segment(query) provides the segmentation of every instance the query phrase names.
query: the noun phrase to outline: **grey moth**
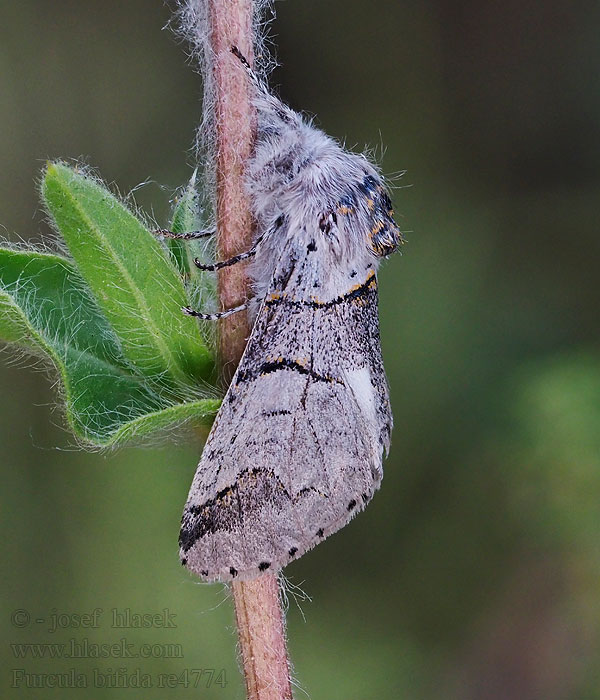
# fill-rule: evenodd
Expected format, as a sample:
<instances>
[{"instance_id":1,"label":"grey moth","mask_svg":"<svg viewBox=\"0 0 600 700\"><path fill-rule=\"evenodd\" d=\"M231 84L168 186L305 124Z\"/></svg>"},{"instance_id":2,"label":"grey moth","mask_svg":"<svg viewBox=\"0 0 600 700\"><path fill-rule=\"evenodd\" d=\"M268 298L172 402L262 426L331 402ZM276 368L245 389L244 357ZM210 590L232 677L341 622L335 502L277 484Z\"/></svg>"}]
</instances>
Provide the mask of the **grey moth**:
<instances>
[{"instance_id":1,"label":"grey moth","mask_svg":"<svg viewBox=\"0 0 600 700\"><path fill-rule=\"evenodd\" d=\"M342 527L369 502L382 479L382 458L389 449L392 417L379 339L377 269L381 260L396 250L403 238L393 218L392 204L377 169L362 155L352 154L270 93L263 81L253 74L243 56L233 49L251 84L258 117L256 143L246 170L246 183L256 224L256 238L251 250L211 269L252 257L249 268L254 294L248 306L254 321L248 343L205 445L184 509L180 537L181 563L207 581L243 580L280 569ZM242 309L245 305L217 314L186 313L212 319Z\"/></svg>"}]
</instances>

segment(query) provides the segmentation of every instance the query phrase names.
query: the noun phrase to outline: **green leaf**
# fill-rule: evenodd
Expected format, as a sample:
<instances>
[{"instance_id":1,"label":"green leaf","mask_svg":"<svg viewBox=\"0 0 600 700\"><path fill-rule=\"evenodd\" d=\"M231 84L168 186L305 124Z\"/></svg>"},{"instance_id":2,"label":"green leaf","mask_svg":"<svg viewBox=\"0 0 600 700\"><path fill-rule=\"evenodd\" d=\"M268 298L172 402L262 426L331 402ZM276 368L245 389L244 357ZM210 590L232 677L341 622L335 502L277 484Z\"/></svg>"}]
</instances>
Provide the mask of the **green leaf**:
<instances>
[{"instance_id":1,"label":"green leaf","mask_svg":"<svg viewBox=\"0 0 600 700\"><path fill-rule=\"evenodd\" d=\"M0 340L5 342L18 344L35 353L46 352L46 348L44 344L40 344L40 340L34 332L32 335L32 328L27 322L22 311L11 296L0 288Z\"/></svg>"},{"instance_id":2,"label":"green leaf","mask_svg":"<svg viewBox=\"0 0 600 700\"><path fill-rule=\"evenodd\" d=\"M148 390L142 376L136 376L123 357L118 343L107 322L85 290L83 282L71 264L59 256L29 251L0 249L0 277L1 291L0 326L1 340L18 344L37 355L47 354L53 361L63 380L68 419L77 435L94 442L116 429L124 422L149 411L155 411L165 404L158 395Z\"/></svg>"},{"instance_id":3,"label":"green leaf","mask_svg":"<svg viewBox=\"0 0 600 700\"><path fill-rule=\"evenodd\" d=\"M207 237L197 240L188 240L166 239L167 244L182 275L188 284L193 304L197 306L208 307L213 304L216 297L216 277L213 273L201 272L194 263L194 259L198 258L203 262L213 262L215 255L214 237ZM174 208L171 226L171 230L175 233L184 233L205 229L206 225L202 217L199 196L196 186L196 172L194 172L188 184L183 190Z\"/></svg>"},{"instance_id":4,"label":"green leaf","mask_svg":"<svg viewBox=\"0 0 600 700\"><path fill-rule=\"evenodd\" d=\"M188 184L183 190L176 202L173 212L170 230L175 233L185 233L202 229L202 219L198 193L195 186L196 172L194 172ZM186 279L190 279L190 273L194 272L193 256L189 242L175 239L166 239L165 243L173 256L180 273Z\"/></svg>"},{"instance_id":5,"label":"green leaf","mask_svg":"<svg viewBox=\"0 0 600 700\"><path fill-rule=\"evenodd\" d=\"M203 399L172 406L157 412L144 415L125 424L112 434L105 445L110 446L146 439L151 436L161 435L183 426L197 429L202 428L207 433L219 409L221 403L220 399Z\"/></svg>"},{"instance_id":6,"label":"green leaf","mask_svg":"<svg viewBox=\"0 0 600 700\"><path fill-rule=\"evenodd\" d=\"M72 264L60 256L33 251L0 249L0 341L17 344L29 352L50 358L61 376L67 418L74 432L80 439L96 445L107 446L157 434L185 422L201 427L209 427L220 402L213 399L199 400L173 406L151 388L146 378L137 371L122 354L118 340L87 290L84 282Z\"/></svg>"},{"instance_id":7,"label":"green leaf","mask_svg":"<svg viewBox=\"0 0 600 700\"><path fill-rule=\"evenodd\" d=\"M199 330L196 320L181 313L181 308L189 303L182 280L163 247L137 218L121 204L119 200L94 179L59 162L48 166L41 191L47 206L68 246L80 273L86 281L119 340L124 354L145 376L175 397L183 398L202 381L208 380L214 369L213 356Z\"/></svg>"}]
</instances>

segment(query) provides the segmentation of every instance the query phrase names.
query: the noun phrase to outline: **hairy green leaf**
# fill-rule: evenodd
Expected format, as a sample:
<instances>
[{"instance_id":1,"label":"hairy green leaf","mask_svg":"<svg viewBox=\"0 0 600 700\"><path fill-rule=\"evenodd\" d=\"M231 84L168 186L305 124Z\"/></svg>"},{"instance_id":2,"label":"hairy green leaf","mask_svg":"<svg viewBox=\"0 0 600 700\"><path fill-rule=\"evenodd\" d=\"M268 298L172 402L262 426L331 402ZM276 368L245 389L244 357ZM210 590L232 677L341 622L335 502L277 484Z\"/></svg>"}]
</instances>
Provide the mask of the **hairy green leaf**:
<instances>
[{"instance_id":1,"label":"hairy green leaf","mask_svg":"<svg viewBox=\"0 0 600 700\"><path fill-rule=\"evenodd\" d=\"M147 379L135 369L123 355L119 342L72 263L57 255L25 250L0 249L0 340L18 345L30 353L51 358L62 379L67 418L74 432L80 439L98 445L110 445L163 432L185 421L198 426L209 426L218 407L218 401L210 399L172 406L149 385Z\"/></svg>"},{"instance_id":2,"label":"hairy green leaf","mask_svg":"<svg viewBox=\"0 0 600 700\"><path fill-rule=\"evenodd\" d=\"M214 302L216 295L216 277L213 273L201 272L194 263L194 259L198 258L203 262L213 262L215 254L214 236L209 236L198 240L188 240L166 239L167 244L182 275L190 288L190 295L194 303L206 306ZM206 224L202 216L199 194L196 187L196 173L194 172L189 182L182 192L174 208L171 226L171 230L175 233L185 233L206 229Z\"/></svg>"},{"instance_id":3,"label":"hairy green leaf","mask_svg":"<svg viewBox=\"0 0 600 700\"><path fill-rule=\"evenodd\" d=\"M0 282L2 289L2 303L0 327L2 340L15 343L37 354L47 354L53 361L60 373L64 386L67 416L77 435L96 442L125 422L144 413L157 410L163 403L158 395L148 390L142 376L136 375L123 356L117 340L108 323L86 291L83 281L70 262L58 256L38 252L0 249Z\"/></svg>"},{"instance_id":4,"label":"hairy green leaf","mask_svg":"<svg viewBox=\"0 0 600 700\"><path fill-rule=\"evenodd\" d=\"M117 445L150 438L157 435L163 435L168 431L184 426L203 430L207 433L219 409L221 401L217 399L202 399L171 406L160 411L144 415L123 425L110 436L107 446Z\"/></svg>"},{"instance_id":5,"label":"hairy green leaf","mask_svg":"<svg viewBox=\"0 0 600 700\"><path fill-rule=\"evenodd\" d=\"M47 206L69 248L79 272L86 281L119 340L124 354L140 372L175 397L186 397L198 382L209 378L214 368L213 356L193 319L182 314L181 307L189 303L182 280L163 247L137 218L113 195L94 179L62 163L53 163L48 166L43 183L42 193Z\"/></svg>"},{"instance_id":6,"label":"hairy green leaf","mask_svg":"<svg viewBox=\"0 0 600 700\"><path fill-rule=\"evenodd\" d=\"M176 202L173 212L171 224L171 230L175 233L185 233L202 229L202 221L199 203L199 196L195 186L195 172L188 184L183 190ZM166 239L165 243L172 254L182 277L189 280L194 268L192 247L189 242L175 239Z\"/></svg>"}]
</instances>

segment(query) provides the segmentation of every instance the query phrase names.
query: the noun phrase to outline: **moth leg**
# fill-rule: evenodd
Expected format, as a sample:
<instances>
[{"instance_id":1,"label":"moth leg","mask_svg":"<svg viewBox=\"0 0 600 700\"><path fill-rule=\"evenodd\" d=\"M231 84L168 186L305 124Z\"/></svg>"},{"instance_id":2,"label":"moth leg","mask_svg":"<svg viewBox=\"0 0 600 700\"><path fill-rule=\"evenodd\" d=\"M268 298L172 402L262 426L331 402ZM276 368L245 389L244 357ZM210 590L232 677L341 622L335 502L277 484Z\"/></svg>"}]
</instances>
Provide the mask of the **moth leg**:
<instances>
[{"instance_id":1,"label":"moth leg","mask_svg":"<svg viewBox=\"0 0 600 700\"><path fill-rule=\"evenodd\" d=\"M210 264L204 264L197 258L194 259L195 266L201 270L206 271L215 271L230 266L247 259L255 255L256 251L253 247L251 250L237 255L227 260Z\"/></svg>"},{"instance_id":2,"label":"moth leg","mask_svg":"<svg viewBox=\"0 0 600 700\"><path fill-rule=\"evenodd\" d=\"M182 307L182 311L187 315L202 319L203 320L218 320L229 316L240 311L246 310L249 306L245 303L220 312L210 313L202 313L194 310L189 307Z\"/></svg>"},{"instance_id":3,"label":"moth leg","mask_svg":"<svg viewBox=\"0 0 600 700\"><path fill-rule=\"evenodd\" d=\"M172 239L193 240L208 237L216 234L216 229L210 229L181 233L176 233L163 229L157 229L152 232L154 235L166 238Z\"/></svg>"},{"instance_id":4,"label":"moth leg","mask_svg":"<svg viewBox=\"0 0 600 700\"><path fill-rule=\"evenodd\" d=\"M265 237L275 232L282 224L284 220L284 216L280 215L273 224L258 237L252 246L250 250L232 257L227 260L210 264L202 263L197 257L194 261L194 263L200 270L207 271L215 271L230 266L247 259L255 255L257 248Z\"/></svg>"}]
</instances>

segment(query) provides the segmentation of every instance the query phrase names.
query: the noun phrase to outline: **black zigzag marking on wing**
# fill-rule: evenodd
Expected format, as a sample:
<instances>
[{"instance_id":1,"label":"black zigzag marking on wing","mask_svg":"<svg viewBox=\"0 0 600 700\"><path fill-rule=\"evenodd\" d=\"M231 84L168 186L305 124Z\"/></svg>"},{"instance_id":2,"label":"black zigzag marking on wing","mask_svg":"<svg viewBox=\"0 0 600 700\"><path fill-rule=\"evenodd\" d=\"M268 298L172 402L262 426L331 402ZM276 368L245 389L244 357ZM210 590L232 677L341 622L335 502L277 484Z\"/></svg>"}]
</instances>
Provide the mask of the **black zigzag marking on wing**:
<instances>
[{"instance_id":1,"label":"black zigzag marking on wing","mask_svg":"<svg viewBox=\"0 0 600 700\"><path fill-rule=\"evenodd\" d=\"M282 304L298 308L301 307L306 307L322 309L326 309L364 297L376 290L376 279L374 274L371 274L364 283L348 292L329 301L305 300L300 300L290 299L283 295L265 299L265 306L270 307Z\"/></svg>"},{"instance_id":2,"label":"black zigzag marking on wing","mask_svg":"<svg viewBox=\"0 0 600 700\"><path fill-rule=\"evenodd\" d=\"M250 368L241 370L237 376L236 385L253 380L260 376L262 376L285 369L289 369L303 375L307 375L316 381L344 384L340 379L319 374L310 368L303 365L295 361L286 358L282 358L275 361L270 361L262 363L256 369Z\"/></svg>"},{"instance_id":3,"label":"black zigzag marking on wing","mask_svg":"<svg viewBox=\"0 0 600 700\"><path fill-rule=\"evenodd\" d=\"M190 550L196 541L208 534L213 534L221 530L229 531L240 525L246 516L254 514L265 504L281 508L288 502L296 502L306 494L314 490L321 496L327 498L327 494L318 491L313 487L305 487L294 496L290 494L281 481L272 470L257 467L243 470L237 477L235 483L221 490L212 498L199 505L193 505L185 509L182 519L179 543L184 553Z\"/></svg>"}]
</instances>

